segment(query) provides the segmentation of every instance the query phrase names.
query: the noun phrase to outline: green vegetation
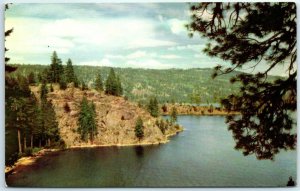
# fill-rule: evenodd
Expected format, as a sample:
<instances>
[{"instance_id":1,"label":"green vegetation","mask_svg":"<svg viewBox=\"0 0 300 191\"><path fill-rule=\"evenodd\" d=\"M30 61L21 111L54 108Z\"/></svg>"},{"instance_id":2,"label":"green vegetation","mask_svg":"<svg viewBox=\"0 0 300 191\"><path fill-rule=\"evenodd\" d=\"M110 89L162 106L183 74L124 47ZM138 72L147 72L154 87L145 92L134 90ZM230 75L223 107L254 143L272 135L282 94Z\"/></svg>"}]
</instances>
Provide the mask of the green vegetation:
<instances>
[{"instance_id":1,"label":"green vegetation","mask_svg":"<svg viewBox=\"0 0 300 191\"><path fill-rule=\"evenodd\" d=\"M174 107L172 107L171 114L171 122L174 123L177 121L177 109Z\"/></svg>"},{"instance_id":2,"label":"green vegetation","mask_svg":"<svg viewBox=\"0 0 300 191\"><path fill-rule=\"evenodd\" d=\"M113 68L112 69L111 67L110 72L106 80L105 85L105 93L109 95L120 96L123 94L123 90L119 77L117 76L116 75Z\"/></svg>"},{"instance_id":3,"label":"green vegetation","mask_svg":"<svg viewBox=\"0 0 300 191\"><path fill-rule=\"evenodd\" d=\"M231 77L241 74L240 72L235 72L225 75L223 75L213 80L210 77L213 72L213 69L201 69L197 68L191 69L169 69L163 70L128 68L114 68L114 73L120 78L122 83L123 95L132 101L139 102L146 105L151 97L155 96L160 103L164 103L171 102L196 104L201 103L216 103L220 101L220 99L237 92L240 85L237 83L232 85L229 81ZM79 66L73 65L75 75L77 76L79 82L83 81L87 84L93 84L95 87L95 81L98 75L101 75L104 86L111 69L108 67L86 66ZM38 65L12 65L18 67L18 70L11 75L27 75L31 72L34 72L36 76L42 76L44 69L50 66ZM193 99L197 95L200 101ZM276 78L272 78L273 81Z\"/></svg>"},{"instance_id":4,"label":"green vegetation","mask_svg":"<svg viewBox=\"0 0 300 191\"><path fill-rule=\"evenodd\" d=\"M59 83L61 79L64 72L61 59L58 58L56 51L54 51L52 56L51 59L51 63L49 69L47 71L47 76L48 82L53 83Z\"/></svg>"},{"instance_id":5,"label":"green vegetation","mask_svg":"<svg viewBox=\"0 0 300 191\"><path fill-rule=\"evenodd\" d=\"M139 116L136 121L135 129L135 133L136 137L138 137L140 139L144 137L143 122L140 116Z\"/></svg>"},{"instance_id":6,"label":"green vegetation","mask_svg":"<svg viewBox=\"0 0 300 191\"><path fill-rule=\"evenodd\" d=\"M78 80L74 72L74 69L73 68L71 59L68 59L67 64L67 65L64 71L65 79L65 83L71 83L73 82L75 87L78 87Z\"/></svg>"},{"instance_id":7,"label":"green vegetation","mask_svg":"<svg viewBox=\"0 0 300 191\"><path fill-rule=\"evenodd\" d=\"M80 111L78 121L78 128L77 130L80 135L82 140L87 141L88 139L88 137L93 145L94 138L97 134L98 133L96 123L96 118L95 105L93 102L89 102L85 96L82 100L80 107Z\"/></svg>"},{"instance_id":8,"label":"green vegetation","mask_svg":"<svg viewBox=\"0 0 300 191\"><path fill-rule=\"evenodd\" d=\"M103 83L102 78L100 73L99 73L96 78L95 83L95 89L98 91L104 91Z\"/></svg>"},{"instance_id":9,"label":"green vegetation","mask_svg":"<svg viewBox=\"0 0 300 191\"><path fill-rule=\"evenodd\" d=\"M165 133L165 132L168 127L166 121L165 123L163 119L158 120L157 118L156 123L156 124L164 135Z\"/></svg>"},{"instance_id":10,"label":"green vegetation","mask_svg":"<svg viewBox=\"0 0 300 191\"><path fill-rule=\"evenodd\" d=\"M155 96L154 98L150 98L147 108L147 109L151 115L151 116L156 117L160 116L159 115L159 111L158 102Z\"/></svg>"},{"instance_id":11,"label":"green vegetation","mask_svg":"<svg viewBox=\"0 0 300 191\"><path fill-rule=\"evenodd\" d=\"M191 22L187 27L192 37L196 33L205 38L209 41L204 51L207 55L220 58L231 63L230 67L219 66L215 67L215 71L212 76L217 79L225 74L232 74L236 69L245 68L252 68L258 71L251 74L241 73L230 78L230 82L234 84L240 83L241 85L239 92L233 92L227 98L222 100L222 103L227 110L235 109L240 112L242 116L237 118L231 116L227 116L227 122L235 140L236 144L235 148L241 150L244 155L254 154L259 159L273 159L276 154L282 149L295 149L297 136L293 129L295 122L291 115L297 109L297 64L296 60L297 56L296 35L297 28L296 15L296 3L286 2L262 3L222 3L192 3L190 9L192 13L191 18ZM285 68L287 77L270 81L270 72L279 66ZM211 17L202 17L203 13L211 12Z\"/></svg>"}]
</instances>

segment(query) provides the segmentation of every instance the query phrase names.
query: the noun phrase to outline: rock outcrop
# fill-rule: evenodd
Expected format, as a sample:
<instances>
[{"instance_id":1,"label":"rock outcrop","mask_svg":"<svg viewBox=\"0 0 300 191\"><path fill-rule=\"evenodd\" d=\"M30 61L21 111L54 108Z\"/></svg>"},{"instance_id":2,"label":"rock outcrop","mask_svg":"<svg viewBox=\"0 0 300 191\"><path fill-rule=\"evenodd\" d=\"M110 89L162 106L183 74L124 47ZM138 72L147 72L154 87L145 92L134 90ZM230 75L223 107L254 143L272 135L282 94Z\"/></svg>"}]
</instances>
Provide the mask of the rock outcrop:
<instances>
[{"instance_id":1,"label":"rock outcrop","mask_svg":"<svg viewBox=\"0 0 300 191\"><path fill-rule=\"evenodd\" d=\"M78 119L80 108L80 102L85 95L89 101L93 101L96 107L98 135L95 138L93 145L130 145L153 144L166 143L168 140L168 136L176 134L178 132L183 130L182 127L174 126L170 126L164 135L155 122L157 119L152 117L146 110L138 107L136 103L129 102L122 97L111 96L100 93L94 90L85 90L83 91L77 88L69 87L65 90L59 90L58 88L54 88L54 92L49 92L47 99L53 103L59 127L60 135L68 147L87 146L91 145L91 143L82 141L77 131L78 125ZM135 135L135 123L138 116L140 116L144 123L144 136L142 139L138 139ZM38 97L39 87L30 87L34 94ZM69 109L68 111L64 110L67 103Z\"/></svg>"}]
</instances>

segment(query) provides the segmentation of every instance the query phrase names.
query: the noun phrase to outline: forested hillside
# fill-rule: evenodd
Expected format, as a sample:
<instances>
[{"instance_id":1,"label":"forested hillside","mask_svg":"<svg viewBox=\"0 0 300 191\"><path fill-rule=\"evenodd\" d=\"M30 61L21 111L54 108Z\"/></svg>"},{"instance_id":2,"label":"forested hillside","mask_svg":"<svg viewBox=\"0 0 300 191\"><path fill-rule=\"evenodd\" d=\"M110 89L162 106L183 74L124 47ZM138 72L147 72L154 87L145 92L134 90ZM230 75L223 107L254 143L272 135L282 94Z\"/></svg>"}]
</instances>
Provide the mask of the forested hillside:
<instances>
[{"instance_id":1,"label":"forested hillside","mask_svg":"<svg viewBox=\"0 0 300 191\"><path fill-rule=\"evenodd\" d=\"M160 103L168 102L191 103L214 103L219 102L220 98L223 98L232 93L237 92L238 88L238 84L230 84L229 79L238 73L232 73L229 75L220 76L213 80L211 77L213 70L208 68L204 69L171 69L161 70L147 69L125 68L114 68L116 74L120 76L120 80L124 90L124 94L129 100L145 102L151 97L155 95ZM94 86L97 74L101 74L104 81L107 77L110 69L109 67L85 66L73 66L79 81L83 81L90 87ZM23 75L27 76L30 72L34 72L36 77L48 66L42 65L18 65L18 70L11 75Z\"/></svg>"}]
</instances>

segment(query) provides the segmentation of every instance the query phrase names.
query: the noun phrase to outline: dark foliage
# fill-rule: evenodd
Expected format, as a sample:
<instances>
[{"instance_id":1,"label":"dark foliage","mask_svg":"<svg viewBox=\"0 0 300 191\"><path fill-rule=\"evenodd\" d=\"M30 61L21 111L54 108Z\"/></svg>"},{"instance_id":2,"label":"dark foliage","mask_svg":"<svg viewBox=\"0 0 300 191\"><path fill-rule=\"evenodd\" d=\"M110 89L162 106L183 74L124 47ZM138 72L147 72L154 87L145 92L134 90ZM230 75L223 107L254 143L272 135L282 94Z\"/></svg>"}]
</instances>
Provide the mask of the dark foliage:
<instances>
[{"instance_id":1,"label":"dark foliage","mask_svg":"<svg viewBox=\"0 0 300 191\"><path fill-rule=\"evenodd\" d=\"M254 69L263 62L268 67L263 71L257 72L252 75L243 73L232 77L230 81L233 83L238 82L242 84L239 93L230 95L227 99L223 99L222 103L227 110L236 110L242 113L240 117L227 116L227 122L236 142L236 149L242 150L244 155L255 154L258 159L273 159L275 154L281 149L295 149L296 145L296 133L292 130L294 122L290 113L296 110L296 78L297 74L296 63L296 3L200 3L202 4L191 4L192 22L187 26L192 37L195 32L210 40L203 52L214 57L218 57L231 62L232 66L227 69L217 65L213 77L232 72L236 69L242 69L250 66ZM287 69L287 77L283 79L279 79L272 81L268 80L270 71L279 65L285 65Z\"/></svg>"},{"instance_id":2,"label":"dark foliage","mask_svg":"<svg viewBox=\"0 0 300 191\"><path fill-rule=\"evenodd\" d=\"M120 96L123 94L123 90L120 79L119 78L115 73L113 68L111 68L108 76L105 83L105 93L109 95Z\"/></svg>"},{"instance_id":3,"label":"dark foliage","mask_svg":"<svg viewBox=\"0 0 300 191\"><path fill-rule=\"evenodd\" d=\"M143 122L141 118L142 117L138 117L136 121L135 129L135 133L136 137L138 137L140 139L144 137Z\"/></svg>"},{"instance_id":4,"label":"dark foliage","mask_svg":"<svg viewBox=\"0 0 300 191\"><path fill-rule=\"evenodd\" d=\"M155 96L154 98L150 98L147 108L148 112L152 115L150 116L157 117L159 116L159 111L158 102Z\"/></svg>"},{"instance_id":5,"label":"dark foliage","mask_svg":"<svg viewBox=\"0 0 300 191\"><path fill-rule=\"evenodd\" d=\"M95 109L95 105L93 102L89 102L86 97L83 97L80 107L80 111L78 121L78 127L77 131L80 135L82 140L87 141L88 139L89 138L92 144L96 135L98 134L97 128L96 113Z\"/></svg>"}]
</instances>

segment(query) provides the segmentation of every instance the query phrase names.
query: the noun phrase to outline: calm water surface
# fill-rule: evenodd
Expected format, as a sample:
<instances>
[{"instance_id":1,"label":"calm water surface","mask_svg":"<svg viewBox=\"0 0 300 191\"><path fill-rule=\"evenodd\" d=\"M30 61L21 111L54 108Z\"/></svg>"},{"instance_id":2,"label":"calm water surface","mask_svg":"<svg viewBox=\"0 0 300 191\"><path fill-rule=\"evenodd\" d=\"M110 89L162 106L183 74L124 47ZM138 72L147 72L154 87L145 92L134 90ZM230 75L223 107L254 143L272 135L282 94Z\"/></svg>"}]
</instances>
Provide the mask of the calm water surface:
<instances>
[{"instance_id":1,"label":"calm water surface","mask_svg":"<svg viewBox=\"0 0 300 191\"><path fill-rule=\"evenodd\" d=\"M179 116L178 123L185 127L185 131L172 138L170 142L166 144L156 146L130 147L115 147L80 149L69 150L53 153L41 159L34 165L30 169L26 169L22 172L8 177L7 182L8 186L29 187L145 187L188 187L213 186L285 186L289 176L293 176L296 180L296 151L283 151L275 157L275 161L259 161L253 156L244 157L241 152L234 150L234 142L231 133L227 129L224 117L208 116Z\"/></svg>"}]
</instances>

